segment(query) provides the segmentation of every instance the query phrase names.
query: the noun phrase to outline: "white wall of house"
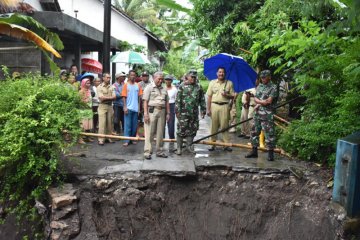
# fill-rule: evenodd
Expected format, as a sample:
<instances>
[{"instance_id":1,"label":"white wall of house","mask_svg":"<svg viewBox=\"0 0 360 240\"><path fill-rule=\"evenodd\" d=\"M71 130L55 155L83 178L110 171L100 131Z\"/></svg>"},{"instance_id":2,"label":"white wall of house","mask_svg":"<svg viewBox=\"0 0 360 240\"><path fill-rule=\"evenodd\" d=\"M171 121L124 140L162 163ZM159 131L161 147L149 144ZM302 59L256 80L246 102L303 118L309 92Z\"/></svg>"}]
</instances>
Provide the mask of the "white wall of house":
<instances>
[{"instance_id":1,"label":"white wall of house","mask_svg":"<svg viewBox=\"0 0 360 240\"><path fill-rule=\"evenodd\" d=\"M29 4L37 11L41 11L43 10L39 1L40 0L24 0L26 1L22 1L27 3Z\"/></svg>"},{"instance_id":2,"label":"white wall of house","mask_svg":"<svg viewBox=\"0 0 360 240\"><path fill-rule=\"evenodd\" d=\"M103 32L104 22L104 12L103 3L98 0L59 0L60 6L64 13L73 17L77 15L77 19ZM118 12L112 9L111 14L111 36L112 36L120 40L127 41L132 44L136 44L141 45L147 48L147 38L148 38L142 30L130 21L121 16ZM75 10L79 11L75 15Z\"/></svg>"},{"instance_id":3,"label":"white wall of house","mask_svg":"<svg viewBox=\"0 0 360 240\"><path fill-rule=\"evenodd\" d=\"M103 3L99 0L58 0L61 9L63 13L75 18L103 32L104 18L104 10ZM116 10L112 9L111 14L111 36L117 39L128 42L131 44L135 44L143 46L151 52L156 51L156 47L151 44L147 36L142 29L132 22L121 15ZM62 61L61 67L69 67L74 59L74 55L68 54ZM42 11L43 10L40 4L39 0L24 0L22 1L28 3L38 11ZM130 69L129 65L122 63L116 63L116 72L123 71L127 73ZM81 59L86 57L98 60L98 52L92 52L88 54L82 54Z\"/></svg>"},{"instance_id":4,"label":"white wall of house","mask_svg":"<svg viewBox=\"0 0 360 240\"><path fill-rule=\"evenodd\" d=\"M103 3L99 0L58 0L61 10L66 14L75 18L76 17L81 21L103 32L104 18L104 12ZM148 36L144 32L144 31L129 20L120 15L116 10L112 9L111 14L111 36L121 40L129 42L131 44L137 44L148 48ZM28 3L36 9L36 10L41 11L43 10L40 4L39 0L24 0L24 2ZM75 13L76 9L79 12Z\"/></svg>"}]
</instances>

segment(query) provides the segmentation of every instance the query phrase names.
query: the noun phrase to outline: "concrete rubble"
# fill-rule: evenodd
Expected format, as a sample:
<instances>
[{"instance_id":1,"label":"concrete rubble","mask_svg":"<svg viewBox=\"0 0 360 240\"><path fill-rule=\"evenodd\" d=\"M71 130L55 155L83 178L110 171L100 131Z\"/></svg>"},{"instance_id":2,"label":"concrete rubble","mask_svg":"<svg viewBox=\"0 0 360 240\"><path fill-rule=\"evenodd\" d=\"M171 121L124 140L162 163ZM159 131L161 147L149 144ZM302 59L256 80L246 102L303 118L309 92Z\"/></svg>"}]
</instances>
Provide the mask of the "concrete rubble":
<instances>
[{"instance_id":1,"label":"concrete rubble","mask_svg":"<svg viewBox=\"0 0 360 240\"><path fill-rule=\"evenodd\" d=\"M56 188L51 188L47 190L49 194L51 203L51 214L50 225L51 231L50 240L66 240L70 239L80 233L80 221L79 216L77 211L78 207L78 203L77 202L78 198L77 193L77 189L74 188L72 184L64 184L63 186Z\"/></svg>"}]
</instances>

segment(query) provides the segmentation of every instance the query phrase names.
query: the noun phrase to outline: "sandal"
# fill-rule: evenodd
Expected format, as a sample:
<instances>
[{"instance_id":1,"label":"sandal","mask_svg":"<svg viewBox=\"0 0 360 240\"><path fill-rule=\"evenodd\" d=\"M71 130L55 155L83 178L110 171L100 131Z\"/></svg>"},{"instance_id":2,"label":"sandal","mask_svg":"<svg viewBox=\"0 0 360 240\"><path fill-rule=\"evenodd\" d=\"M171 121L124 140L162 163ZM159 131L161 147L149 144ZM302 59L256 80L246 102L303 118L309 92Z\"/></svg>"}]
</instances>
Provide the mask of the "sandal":
<instances>
[{"instance_id":1,"label":"sandal","mask_svg":"<svg viewBox=\"0 0 360 240\"><path fill-rule=\"evenodd\" d=\"M228 147L224 147L223 150L225 151L232 152L232 148L227 146Z\"/></svg>"},{"instance_id":2,"label":"sandal","mask_svg":"<svg viewBox=\"0 0 360 240\"><path fill-rule=\"evenodd\" d=\"M100 141L98 141L98 145L104 146L104 142Z\"/></svg>"},{"instance_id":3,"label":"sandal","mask_svg":"<svg viewBox=\"0 0 360 240\"><path fill-rule=\"evenodd\" d=\"M125 147L129 146L129 144L130 143L126 142L122 145Z\"/></svg>"},{"instance_id":4,"label":"sandal","mask_svg":"<svg viewBox=\"0 0 360 240\"><path fill-rule=\"evenodd\" d=\"M158 157L165 158L169 157L164 153L163 152L161 153L157 153L156 156Z\"/></svg>"},{"instance_id":5,"label":"sandal","mask_svg":"<svg viewBox=\"0 0 360 240\"><path fill-rule=\"evenodd\" d=\"M215 146L210 146L212 147L208 148L208 151L214 151L216 149Z\"/></svg>"}]
</instances>

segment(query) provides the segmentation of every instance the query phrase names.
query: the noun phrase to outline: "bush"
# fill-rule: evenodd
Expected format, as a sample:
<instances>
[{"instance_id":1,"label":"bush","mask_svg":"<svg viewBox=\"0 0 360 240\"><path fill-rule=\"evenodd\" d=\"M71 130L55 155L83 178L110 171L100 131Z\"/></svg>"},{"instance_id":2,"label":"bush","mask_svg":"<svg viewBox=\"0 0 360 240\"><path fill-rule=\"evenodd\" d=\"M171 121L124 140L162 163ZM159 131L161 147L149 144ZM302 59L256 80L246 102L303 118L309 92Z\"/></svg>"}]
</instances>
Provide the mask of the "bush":
<instances>
[{"instance_id":1,"label":"bush","mask_svg":"<svg viewBox=\"0 0 360 240\"><path fill-rule=\"evenodd\" d=\"M2 99L0 105L0 203L6 211L15 213L17 217L35 217L36 213L33 207L36 199L40 201L44 199L46 189L54 183L60 180L61 175L59 169L59 154L75 142L75 138L70 142L64 141L64 130L75 137L80 131L78 109L80 105L79 94L68 85L48 77L42 77L38 75L28 75L19 79L13 80L9 78L0 82L0 95Z\"/></svg>"}]
</instances>

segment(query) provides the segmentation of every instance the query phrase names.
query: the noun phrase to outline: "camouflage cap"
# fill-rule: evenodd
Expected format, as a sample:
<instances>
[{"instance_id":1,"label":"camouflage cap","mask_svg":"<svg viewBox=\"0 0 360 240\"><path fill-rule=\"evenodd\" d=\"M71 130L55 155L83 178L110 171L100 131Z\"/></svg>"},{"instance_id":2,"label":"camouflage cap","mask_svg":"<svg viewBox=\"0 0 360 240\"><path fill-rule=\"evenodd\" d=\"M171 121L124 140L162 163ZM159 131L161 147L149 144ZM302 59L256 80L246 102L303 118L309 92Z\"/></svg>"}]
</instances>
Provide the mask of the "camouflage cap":
<instances>
[{"instance_id":1,"label":"camouflage cap","mask_svg":"<svg viewBox=\"0 0 360 240\"><path fill-rule=\"evenodd\" d=\"M173 80L173 76L171 75L166 75L164 79L167 80Z\"/></svg>"},{"instance_id":2,"label":"camouflage cap","mask_svg":"<svg viewBox=\"0 0 360 240\"><path fill-rule=\"evenodd\" d=\"M260 74L260 76L261 78L269 76L271 76L271 74L270 70L263 70Z\"/></svg>"},{"instance_id":3,"label":"camouflage cap","mask_svg":"<svg viewBox=\"0 0 360 240\"><path fill-rule=\"evenodd\" d=\"M192 76L197 76L197 71L194 69L192 69L188 71L188 74Z\"/></svg>"}]
</instances>

